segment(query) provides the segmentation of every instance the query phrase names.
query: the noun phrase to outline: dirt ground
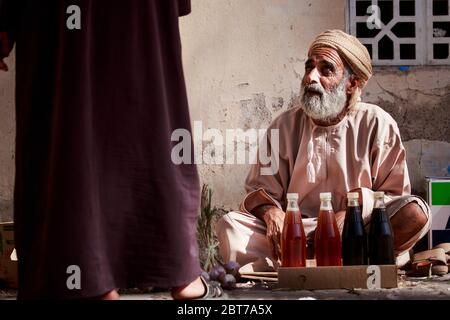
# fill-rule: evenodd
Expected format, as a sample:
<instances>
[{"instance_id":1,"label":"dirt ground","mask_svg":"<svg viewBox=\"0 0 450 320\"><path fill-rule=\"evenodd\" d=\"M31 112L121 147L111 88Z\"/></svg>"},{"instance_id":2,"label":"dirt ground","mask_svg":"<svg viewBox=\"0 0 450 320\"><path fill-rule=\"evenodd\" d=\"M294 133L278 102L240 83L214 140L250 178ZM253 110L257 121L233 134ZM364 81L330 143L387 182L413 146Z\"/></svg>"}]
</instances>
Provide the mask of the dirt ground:
<instances>
[{"instance_id":1,"label":"dirt ground","mask_svg":"<svg viewBox=\"0 0 450 320\"><path fill-rule=\"evenodd\" d=\"M450 274L441 277L435 276L425 278L411 278L403 275L399 275L398 282L398 288L392 289L365 290L360 289L354 290L289 290L291 291L277 289L277 283L255 282L251 281L244 283L239 283L237 289L224 291L225 294L219 299L228 300L412 300L450 300ZM154 291L148 290L144 291L136 289L121 290L121 300L171 300L169 291ZM0 290L0 300L15 300L17 292L14 290Z\"/></svg>"}]
</instances>

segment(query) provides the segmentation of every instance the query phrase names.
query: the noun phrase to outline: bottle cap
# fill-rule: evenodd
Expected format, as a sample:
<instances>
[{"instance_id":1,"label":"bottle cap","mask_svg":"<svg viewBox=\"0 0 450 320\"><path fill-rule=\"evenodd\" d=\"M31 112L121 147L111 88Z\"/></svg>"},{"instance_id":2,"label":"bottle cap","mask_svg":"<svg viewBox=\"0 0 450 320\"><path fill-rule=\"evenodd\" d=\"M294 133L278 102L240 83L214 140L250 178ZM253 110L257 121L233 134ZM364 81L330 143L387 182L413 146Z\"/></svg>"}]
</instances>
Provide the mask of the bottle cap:
<instances>
[{"instance_id":1,"label":"bottle cap","mask_svg":"<svg viewBox=\"0 0 450 320\"><path fill-rule=\"evenodd\" d=\"M331 200L332 198L332 194L330 192L326 192L324 193L320 193L320 199L323 200Z\"/></svg>"},{"instance_id":2,"label":"bottle cap","mask_svg":"<svg viewBox=\"0 0 450 320\"><path fill-rule=\"evenodd\" d=\"M359 199L359 193L357 192L350 192L348 193L347 194L347 198L350 199Z\"/></svg>"},{"instance_id":3,"label":"bottle cap","mask_svg":"<svg viewBox=\"0 0 450 320\"><path fill-rule=\"evenodd\" d=\"M298 193L287 193L287 199L290 200L297 200L299 198Z\"/></svg>"},{"instance_id":4,"label":"bottle cap","mask_svg":"<svg viewBox=\"0 0 450 320\"><path fill-rule=\"evenodd\" d=\"M374 198L384 198L384 192L375 192L374 194Z\"/></svg>"}]
</instances>

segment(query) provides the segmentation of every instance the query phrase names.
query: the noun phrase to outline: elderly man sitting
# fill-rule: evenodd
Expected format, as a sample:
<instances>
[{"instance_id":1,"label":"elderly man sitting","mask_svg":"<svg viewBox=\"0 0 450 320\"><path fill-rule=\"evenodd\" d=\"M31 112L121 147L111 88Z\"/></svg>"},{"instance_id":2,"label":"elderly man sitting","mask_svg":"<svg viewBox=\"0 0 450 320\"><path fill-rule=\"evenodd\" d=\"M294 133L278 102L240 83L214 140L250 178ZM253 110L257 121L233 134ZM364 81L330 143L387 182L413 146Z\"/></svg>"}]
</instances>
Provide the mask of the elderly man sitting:
<instances>
[{"instance_id":1,"label":"elderly man sitting","mask_svg":"<svg viewBox=\"0 0 450 320\"><path fill-rule=\"evenodd\" d=\"M386 195L386 205L393 229L396 255L404 257L417 241L425 235L430 225L430 209L423 199L410 195L411 187L407 168L405 151L395 120L378 106L360 102L360 92L372 75L371 59L367 49L354 37L339 30L331 30L320 34L311 45L305 65L305 73L301 85L301 105L285 112L270 124L268 132L273 129L279 129L279 171L272 175L260 175L262 164L253 165L246 180L247 194L238 211L228 213L215 225L220 244L220 253L225 261L233 260L241 263L243 271L268 271L278 267L280 259L280 239L285 214L287 193L297 193L306 233L312 234L316 226L320 203L319 192L332 192L332 202L338 223L342 231L346 205L345 200L347 191L360 192L364 223L368 225L373 207L373 191L384 191ZM269 145L274 142L267 135Z\"/></svg>"}]
</instances>

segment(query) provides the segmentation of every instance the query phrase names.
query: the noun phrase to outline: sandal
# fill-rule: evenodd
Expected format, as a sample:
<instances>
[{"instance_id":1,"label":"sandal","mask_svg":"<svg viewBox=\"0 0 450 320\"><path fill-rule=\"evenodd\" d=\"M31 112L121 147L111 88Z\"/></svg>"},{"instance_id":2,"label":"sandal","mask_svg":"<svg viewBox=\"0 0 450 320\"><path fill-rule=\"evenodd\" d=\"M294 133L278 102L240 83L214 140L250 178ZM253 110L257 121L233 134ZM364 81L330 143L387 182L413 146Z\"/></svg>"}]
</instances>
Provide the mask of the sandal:
<instances>
[{"instance_id":1,"label":"sandal","mask_svg":"<svg viewBox=\"0 0 450 320\"><path fill-rule=\"evenodd\" d=\"M213 299L224 298L225 293L223 291L219 282L213 281L208 282L203 276L199 276L206 290L203 296L200 297L193 300L208 300Z\"/></svg>"},{"instance_id":2,"label":"sandal","mask_svg":"<svg viewBox=\"0 0 450 320\"><path fill-rule=\"evenodd\" d=\"M432 249L442 248L445 252L445 258L450 272L450 243L442 243L437 245Z\"/></svg>"},{"instance_id":3,"label":"sandal","mask_svg":"<svg viewBox=\"0 0 450 320\"><path fill-rule=\"evenodd\" d=\"M437 245L432 249L442 248L445 252L446 255L450 254L450 243L442 243Z\"/></svg>"},{"instance_id":4,"label":"sandal","mask_svg":"<svg viewBox=\"0 0 450 320\"><path fill-rule=\"evenodd\" d=\"M421 252L414 255L411 270L407 271L407 276L416 277L427 277L433 275L443 276L448 273L448 266L445 251L443 248L437 248Z\"/></svg>"}]
</instances>

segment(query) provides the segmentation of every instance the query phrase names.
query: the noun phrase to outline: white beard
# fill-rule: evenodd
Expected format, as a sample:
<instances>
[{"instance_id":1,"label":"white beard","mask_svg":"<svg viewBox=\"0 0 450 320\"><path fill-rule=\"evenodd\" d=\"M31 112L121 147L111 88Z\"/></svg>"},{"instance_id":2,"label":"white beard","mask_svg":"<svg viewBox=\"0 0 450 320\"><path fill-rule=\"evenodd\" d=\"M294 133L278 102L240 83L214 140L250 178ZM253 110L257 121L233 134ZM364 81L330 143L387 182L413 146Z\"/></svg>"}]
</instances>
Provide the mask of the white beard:
<instances>
[{"instance_id":1,"label":"white beard","mask_svg":"<svg viewBox=\"0 0 450 320\"><path fill-rule=\"evenodd\" d=\"M305 113L313 119L325 121L334 119L342 112L346 105L347 101L347 96L345 88L348 77L344 77L337 87L329 91L325 90L320 84L314 84L306 85L302 84L301 89L301 106ZM307 89L308 89L320 92L320 95L316 95L309 97L305 95Z\"/></svg>"}]
</instances>

